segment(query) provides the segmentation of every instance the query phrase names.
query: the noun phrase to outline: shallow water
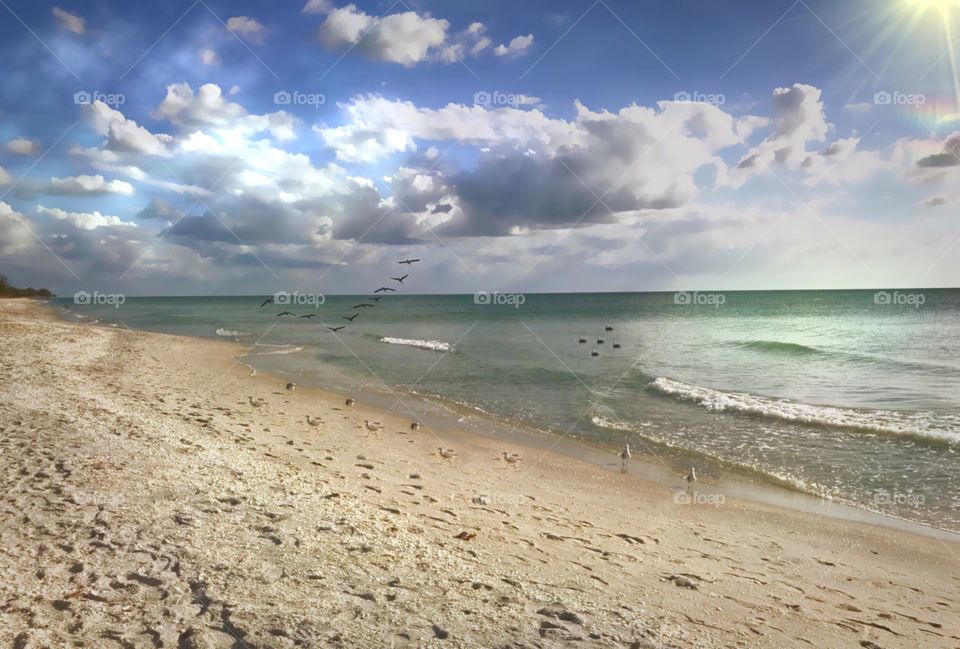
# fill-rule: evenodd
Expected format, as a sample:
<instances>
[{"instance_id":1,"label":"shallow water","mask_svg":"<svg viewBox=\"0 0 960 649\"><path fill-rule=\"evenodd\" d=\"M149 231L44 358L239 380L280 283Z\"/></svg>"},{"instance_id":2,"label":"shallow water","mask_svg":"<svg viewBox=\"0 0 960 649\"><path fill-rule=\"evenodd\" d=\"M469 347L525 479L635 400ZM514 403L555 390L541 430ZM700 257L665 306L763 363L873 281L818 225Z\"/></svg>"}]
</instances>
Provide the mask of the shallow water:
<instances>
[{"instance_id":1,"label":"shallow water","mask_svg":"<svg viewBox=\"0 0 960 649\"><path fill-rule=\"evenodd\" d=\"M280 309L256 297L130 298L120 307L71 305L70 313L149 330L238 340L249 346L249 363L333 389L413 392L436 399L468 419L494 413L550 433L633 447L677 467L692 462L714 477L728 473L768 480L875 511L947 529L960 530L960 327L960 290L899 291L923 300L885 299L870 291L739 292L676 298L672 293L632 294L526 295L522 305L475 304L473 296L388 296L350 322L341 319L362 299L356 296L329 296L321 306L291 310L317 318L275 318ZM323 326L349 325L334 335Z\"/></svg>"}]
</instances>

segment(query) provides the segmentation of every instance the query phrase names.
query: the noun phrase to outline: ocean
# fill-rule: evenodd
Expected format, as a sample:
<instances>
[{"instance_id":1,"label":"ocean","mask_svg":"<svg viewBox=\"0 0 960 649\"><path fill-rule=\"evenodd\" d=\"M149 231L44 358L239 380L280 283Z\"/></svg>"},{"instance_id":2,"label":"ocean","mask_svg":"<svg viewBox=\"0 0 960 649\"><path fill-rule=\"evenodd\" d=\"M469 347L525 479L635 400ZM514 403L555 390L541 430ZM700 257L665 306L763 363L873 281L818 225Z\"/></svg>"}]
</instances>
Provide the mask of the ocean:
<instances>
[{"instance_id":1,"label":"ocean","mask_svg":"<svg viewBox=\"0 0 960 649\"><path fill-rule=\"evenodd\" d=\"M804 291L486 295L387 295L377 303L360 296L328 296L313 303L259 305L265 296L126 298L122 304L75 304L73 298L53 301L70 306L65 315L143 330L240 341L249 350L242 362L336 391L379 393L397 409L421 416L421 407L454 416L461 424L491 431L512 424L551 438L573 437L619 449L623 444L678 471L694 465L705 478L768 482L887 515L947 530L960 531L960 289L901 290L897 291ZM275 317L285 309L313 318ZM373 308L350 308L366 300ZM347 326L335 334L324 326ZM352 323L341 318L360 312Z\"/></svg>"}]
</instances>

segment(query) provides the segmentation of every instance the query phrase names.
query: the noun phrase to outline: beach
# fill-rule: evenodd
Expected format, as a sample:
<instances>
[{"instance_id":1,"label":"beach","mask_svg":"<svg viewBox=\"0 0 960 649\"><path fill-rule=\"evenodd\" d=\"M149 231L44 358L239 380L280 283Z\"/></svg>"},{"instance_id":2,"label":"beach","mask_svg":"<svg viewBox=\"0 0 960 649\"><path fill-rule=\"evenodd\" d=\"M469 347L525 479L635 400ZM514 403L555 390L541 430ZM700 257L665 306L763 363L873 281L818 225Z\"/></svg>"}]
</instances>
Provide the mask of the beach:
<instances>
[{"instance_id":1,"label":"beach","mask_svg":"<svg viewBox=\"0 0 960 649\"><path fill-rule=\"evenodd\" d=\"M0 469L6 488L0 497L0 647L515 647L960 647L960 543L729 498L713 498L708 481L686 492L680 475L672 488L564 456L450 429L410 429L410 420L359 403L347 408L342 395L302 386L288 392L285 378L251 370L236 359L246 350L241 344L64 322L37 301L5 300L0 302ZM500 459L505 450L524 458L517 467ZM438 446L457 451L452 461L439 457ZM367 430L365 419L383 422L382 432Z\"/></svg>"}]
</instances>

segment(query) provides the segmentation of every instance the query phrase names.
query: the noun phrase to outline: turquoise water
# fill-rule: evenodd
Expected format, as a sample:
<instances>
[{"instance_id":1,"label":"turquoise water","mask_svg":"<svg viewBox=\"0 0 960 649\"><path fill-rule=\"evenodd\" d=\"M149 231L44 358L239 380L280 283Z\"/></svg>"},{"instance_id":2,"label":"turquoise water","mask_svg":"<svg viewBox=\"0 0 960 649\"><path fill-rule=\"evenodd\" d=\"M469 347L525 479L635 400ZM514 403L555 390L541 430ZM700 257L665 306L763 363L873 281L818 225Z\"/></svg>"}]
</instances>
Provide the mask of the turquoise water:
<instances>
[{"instance_id":1,"label":"turquoise water","mask_svg":"<svg viewBox=\"0 0 960 649\"><path fill-rule=\"evenodd\" d=\"M248 363L333 389L411 392L434 398L468 417L489 413L516 419L539 430L637 449L678 468L693 462L707 476L731 474L781 483L807 492L944 529L960 530L960 290L893 291L879 297L872 291L736 292L677 297L674 293L616 294L527 294L520 304L476 304L473 295L387 296L350 323L342 320L363 297L330 295L319 307L288 307L299 314L316 313L317 318L276 318L285 307L259 307L262 297L128 298L120 307L72 305L69 313L146 330L238 340L249 346ZM323 325L349 325L334 335Z\"/></svg>"}]
</instances>

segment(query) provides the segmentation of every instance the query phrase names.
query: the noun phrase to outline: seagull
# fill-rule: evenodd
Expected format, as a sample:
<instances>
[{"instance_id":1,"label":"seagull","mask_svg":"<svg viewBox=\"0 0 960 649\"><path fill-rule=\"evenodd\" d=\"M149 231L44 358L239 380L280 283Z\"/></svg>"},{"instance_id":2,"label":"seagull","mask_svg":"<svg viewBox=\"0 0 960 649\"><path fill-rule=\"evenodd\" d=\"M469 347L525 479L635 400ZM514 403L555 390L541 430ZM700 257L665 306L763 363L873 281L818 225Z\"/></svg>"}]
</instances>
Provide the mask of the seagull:
<instances>
[{"instance_id":1,"label":"seagull","mask_svg":"<svg viewBox=\"0 0 960 649\"><path fill-rule=\"evenodd\" d=\"M695 468L691 467L689 472L685 479L687 483L687 489L688 491L692 489L694 484L697 480L695 472Z\"/></svg>"},{"instance_id":2,"label":"seagull","mask_svg":"<svg viewBox=\"0 0 960 649\"><path fill-rule=\"evenodd\" d=\"M362 304L355 305L351 308L355 309L362 308L373 308L375 305L370 304L366 303L360 303Z\"/></svg>"},{"instance_id":3,"label":"seagull","mask_svg":"<svg viewBox=\"0 0 960 649\"><path fill-rule=\"evenodd\" d=\"M344 316L340 316L345 320L347 320L351 322L359 315L359 312L358 312L349 317Z\"/></svg>"},{"instance_id":4,"label":"seagull","mask_svg":"<svg viewBox=\"0 0 960 649\"><path fill-rule=\"evenodd\" d=\"M284 311L280 313L275 317L289 316L293 316L296 317L296 314L293 313L288 311Z\"/></svg>"},{"instance_id":5,"label":"seagull","mask_svg":"<svg viewBox=\"0 0 960 649\"><path fill-rule=\"evenodd\" d=\"M396 292L395 289L388 287L381 287L374 291L374 293L391 292Z\"/></svg>"},{"instance_id":6,"label":"seagull","mask_svg":"<svg viewBox=\"0 0 960 649\"><path fill-rule=\"evenodd\" d=\"M348 407L352 407L355 403L355 399L353 398L347 398L345 401L345 405Z\"/></svg>"},{"instance_id":7,"label":"seagull","mask_svg":"<svg viewBox=\"0 0 960 649\"><path fill-rule=\"evenodd\" d=\"M580 338L579 336L579 343L586 343L587 341L587 339L581 336Z\"/></svg>"},{"instance_id":8,"label":"seagull","mask_svg":"<svg viewBox=\"0 0 960 649\"><path fill-rule=\"evenodd\" d=\"M261 303L260 308L263 308L265 305L274 303L274 302L273 298L267 298Z\"/></svg>"},{"instance_id":9,"label":"seagull","mask_svg":"<svg viewBox=\"0 0 960 649\"><path fill-rule=\"evenodd\" d=\"M291 391L292 392L295 388L297 383L293 382L288 382L285 387L287 391Z\"/></svg>"},{"instance_id":10,"label":"seagull","mask_svg":"<svg viewBox=\"0 0 960 649\"><path fill-rule=\"evenodd\" d=\"M391 277L392 280L397 281L401 284L402 284L405 279L409 276L409 273L399 277Z\"/></svg>"},{"instance_id":11,"label":"seagull","mask_svg":"<svg viewBox=\"0 0 960 649\"><path fill-rule=\"evenodd\" d=\"M346 327L346 325L342 325L342 326L333 327L327 326L325 327L329 330L335 333L342 329Z\"/></svg>"},{"instance_id":12,"label":"seagull","mask_svg":"<svg viewBox=\"0 0 960 649\"><path fill-rule=\"evenodd\" d=\"M410 423L410 430L414 431L418 431L421 427L420 423L416 421Z\"/></svg>"},{"instance_id":13,"label":"seagull","mask_svg":"<svg viewBox=\"0 0 960 649\"><path fill-rule=\"evenodd\" d=\"M383 427L379 422L372 422L367 419L364 420L365 426L368 430L377 433L381 431Z\"/></svg>"},{"instance_id":14,"label":"seagull","mask_svg":"<svg viewBox=\"0 0 960 649\"><path fill-rule=\"evenodd\" d=\"M418 259L408 259L397 262L400 264L412 265L412 264L421 261Z\"/></svg>"},{"instance_id":15,"label":"seagull","mask_svg":"<svg viewBox=\"0 0 960 649\"><path fill-rule=\"evenodd\" d=\"M301 318L312 318L317 316L319 314L308 314L299 316Z\"/></svg>"},{"instance_id":16,"label":"seagull","mask_svg":"<svg viewBox=\"0 0 960 649\"><path fill-rule=\"evenodd\" d=\"M251 366L251 370L249 376L252 377L256 375L256 368L252 367Z\"/></svg>"},{"instance_id":17,"label":"seagull","mask_svg":"<svg viewBox=\"0 0 960 649\"><path fill-rule=\"evenodd\" d=\"M504 461L516 468L521 461L521 457L515 453L508 453L504 451L502 455Z\"/></svg>"},{"instance_id":18,"label":"seagull","mask_svg":"<svg viewBox=\"0 0 960 649\"><path fill-rule=\"evenodd\" d=\"M262 407L263 403L261 401L255 400L251 396L247 396L250 403L254 408L258 408Z\"/></svg>"},{"instance_id":19,"label":"seagull","mask_svg":"<svg viewBox=\"0 0 960 649\"><path fill-rule=\"evenodd\" d=\"M318 427L323 423L322 420L318 419L315 421L312 419L310 415L306 415L305 418L308 425L312 427Z\"/></svg>"},{"instance_id":20,"label":"seagull","mask_svg":"<svg viewBox=\"0 0 960 649\"><path fill-rule=\"evenodd\" d=\"M631 458L631 453L628 444L625 444L622 451L619 455L622 461L623 468L627 468L626 467L628 463Z\"/></svg>"},{"instance_id":21,"label":"seagull","mask_svg":"<svg viewBox=\"0 0 960 649\"><path fill-rule=\"evenodd\" d=\"M621 348L621 344L615 341L614 342L612 346L612 347L616 349L617 348Z\"/></svg>"},{"instance_id":22,"label":"seagull","mask_svg":"<svg viewBox=\"0 0 960 649\"><path fill-rule=\"evenodd\" d=\"M447 460L452 463L457 456L456 450L450 449L445 449L442 447L438 447L438 453L442 460Z\"/></svg>"}]
</instances>

